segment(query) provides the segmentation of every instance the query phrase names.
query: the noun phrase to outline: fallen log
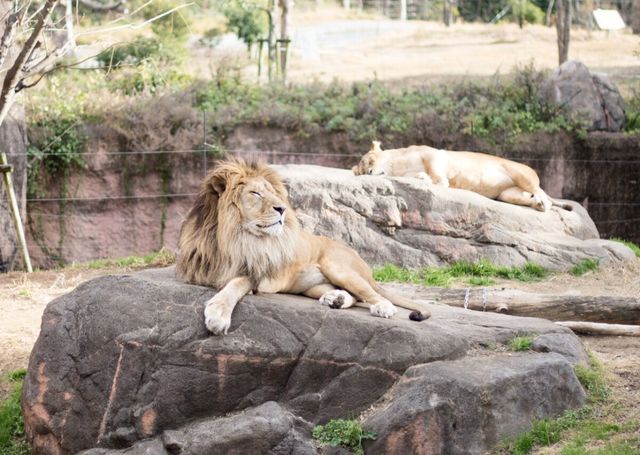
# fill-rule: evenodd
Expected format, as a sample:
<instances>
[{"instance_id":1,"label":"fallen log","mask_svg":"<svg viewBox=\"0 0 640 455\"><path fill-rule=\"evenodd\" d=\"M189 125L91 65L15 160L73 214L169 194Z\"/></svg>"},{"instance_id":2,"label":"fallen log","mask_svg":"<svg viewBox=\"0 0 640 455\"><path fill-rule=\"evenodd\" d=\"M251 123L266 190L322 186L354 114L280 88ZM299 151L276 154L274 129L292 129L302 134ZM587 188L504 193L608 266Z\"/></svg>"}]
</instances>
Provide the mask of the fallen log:
<instances>
[{"instance_id":1,"label":"fallen log","mask_svg":"<svg viewBox=\"0 0 640 455\"><path fill-rule=\"evenodd\" d=\"M615 324L599 323L576 321L558 321L555 323L570 328L575 334L590 335L617 336L640 336L640 326L636 325Z\"/></svg>"},{"instance_id":2,"label":"fallen log","mask_svg":"<svg viewBox=\"0 0 640 455\"><path fill-rule=\"evenodd\" d=\"M401 284L385 284L385 286L414 299L434 300L447 305L481 311L490 311L513 315L544 318L554 321L578 321L625 324L640 325L640 299L635 297L615 296L590 296L570 294L562 294L558 295L531 293L513 289L494 289L472 288L465 289L431 288Z\"/></svg>"}]
</instances>

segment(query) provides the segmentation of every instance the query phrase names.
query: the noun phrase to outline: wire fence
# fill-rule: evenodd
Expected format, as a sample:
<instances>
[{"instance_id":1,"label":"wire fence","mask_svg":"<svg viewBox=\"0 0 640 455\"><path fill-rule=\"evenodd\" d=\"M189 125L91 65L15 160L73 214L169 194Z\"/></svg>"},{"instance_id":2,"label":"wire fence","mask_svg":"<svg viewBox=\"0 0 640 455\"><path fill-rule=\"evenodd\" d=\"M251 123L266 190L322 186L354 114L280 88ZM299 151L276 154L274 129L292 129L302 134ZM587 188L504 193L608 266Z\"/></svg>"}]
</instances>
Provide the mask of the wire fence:
<instances>
[{"instance_id":1,"label":"wire fence","mask_svg":"<svg viewBox=\"0 0 640 455\"><path fill-rule=\"evenodd\" d=\"M134 226L137 221L128 213L116 214L104 204L111 202L121 202L134 204L138 202L159 200L158 204L166 204L179 200L194 198L198 194L194 190L200 185L199 181L187 186L187 191L163 192L144 194L101 194L57 197L51 196L40 196L27 198L29 216L32 220L39 219L41 223L62 223L68 219L70 226L74 223L91 222L98 226L106 219L118 225ZM640 221L640 198L635 200L608 200L586 201L585 205L603 237L621 236L620 232L630 231L637 232L636 226ZM344 166L357 162L362 154L344 153L317 153L274 150L229 149L224 151L224 155L240 156L258 159L276 164L324 164L328 161ZM191 149L165 150L110 151L89 151L82 154L87 157L115 157L122 156L131 157L133 165L138 157L161 155L192 156L194 160L194 170L207 174L221 154L215 153L212 145L203 141L203 146ZM622 166L624 170L639 169L636 173L640 180L640 160L628 159L601 159L561 158L565 164L574 163L578 166L591 165L618 170ZM32 252L32 259L43 264L57 259L57 255L39 248ZM514 161L529 163L548 163L559 162L558 158L524 158L520 156L503 156ZM47 206L57 203L66 208L56 214L57 208ZM45 152L38 156L56 155L55 153ZM126 165L128 161L118 161L122 165Z\"/></svg>"}]
</instances>

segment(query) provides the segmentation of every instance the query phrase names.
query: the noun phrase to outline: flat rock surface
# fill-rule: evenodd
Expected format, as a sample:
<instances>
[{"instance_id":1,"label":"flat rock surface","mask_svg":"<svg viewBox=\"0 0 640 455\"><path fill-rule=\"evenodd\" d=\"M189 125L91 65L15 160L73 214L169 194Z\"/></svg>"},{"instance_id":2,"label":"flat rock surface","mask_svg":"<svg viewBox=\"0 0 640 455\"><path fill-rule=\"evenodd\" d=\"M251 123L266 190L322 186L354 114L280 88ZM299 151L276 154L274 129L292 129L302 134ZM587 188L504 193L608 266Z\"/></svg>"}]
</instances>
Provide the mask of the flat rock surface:
<instances>
[{"instance_id":1,"label":"flat rock surface","mask_svg":"<svg viewBox=\"0 0 640 455\"><path fill-rule=\"evenodd\" d=\"M580 340L567 329L545 320L469 311L433 304L433 318L419 323L408 320L407 310L388 320L374 317L362 309L331 310L308 298L286 295L249 295L236 307L229 336L217 337L208 335L203 320L203 305L216 291L176 282L171 268L146 271L133 276L100 277L51 302L43 315L42 330L31 357L23 393L25 425L36 454L68 454L90 449L94 455L128 449L126 453L179 453L201 454L238 451L242 453L306 453L316 447L309 434L312 426L333 418L354 417L366 411L365 423L379 434L368 450L376 454L381 446L388 453L405 453L409 443L427 436L434 453L480 453L503 438L528 429L531 419L553 416L585 400L570 363L587 361ZM540 352L512 353L503 346L515 337L527 334L540 340ZM409 422L409 434L398 430ZM235 438L236 430L247 437ZM216 433L210 440L202 435Z\"/></svg>"},{"instance_id":2,"label":"flat rock surface","mask_svg":"<svg viewBox=\"0 0 640 455\"><path fill-rule=\"evenodd\" d=\"M596 227L584 208L572 202L573 212L554 207L549 212L540 212L531 208L491 200L471 191L439 187L415 178L391 178L380 176L356 176L349 170L307 165L280 165L275 167L287 184L292 205L304 227L317 234L341 240L357 250L366 261L373 265L392 263L407 267L418 267L451 263L458 260L477 261L485 257L498 265L513 266L533 262L554 270L565 270L585 259L598 259L602 265L635 259L633 252L619 243L600 239Z\"/></svg>"}]
</instances>

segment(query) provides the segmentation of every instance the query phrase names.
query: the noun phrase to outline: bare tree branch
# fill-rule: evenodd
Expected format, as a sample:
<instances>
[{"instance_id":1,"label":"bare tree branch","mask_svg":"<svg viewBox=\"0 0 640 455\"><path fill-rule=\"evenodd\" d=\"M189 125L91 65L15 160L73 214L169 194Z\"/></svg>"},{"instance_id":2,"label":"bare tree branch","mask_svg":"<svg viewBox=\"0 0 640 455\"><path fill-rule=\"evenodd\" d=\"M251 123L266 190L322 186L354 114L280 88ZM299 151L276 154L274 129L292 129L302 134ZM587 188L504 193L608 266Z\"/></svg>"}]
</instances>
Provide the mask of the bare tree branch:
<instances>
[{"instance_id":1,"label":"bare tree branch","mask_svg":"<svg viewBox=\"0 0 640 455\"><path fill-rule=\"evenodd\" d=\"M36 24L31 34L24 45L13 64L6 73L0 94L0 125L2 124L11 107L15 93L15 87L20 78L22 69L36 46L47 21L52 12L57 0L47 0L41 10Z\"/></svg>"},{"instance_id":2,"label":"bare tree branch","mask_svg":"<svg viewBox=\"0 0 640 455\"><path fill-rule=\"evenodd\" d=\"M13 41L15 30L18 20L18 16L16 13L12 13L7 17L5 24L5 29L2 37L0 41L0 68L2 67L7 56L8 55L10 46Z\"/></svg>"}]
</instances>

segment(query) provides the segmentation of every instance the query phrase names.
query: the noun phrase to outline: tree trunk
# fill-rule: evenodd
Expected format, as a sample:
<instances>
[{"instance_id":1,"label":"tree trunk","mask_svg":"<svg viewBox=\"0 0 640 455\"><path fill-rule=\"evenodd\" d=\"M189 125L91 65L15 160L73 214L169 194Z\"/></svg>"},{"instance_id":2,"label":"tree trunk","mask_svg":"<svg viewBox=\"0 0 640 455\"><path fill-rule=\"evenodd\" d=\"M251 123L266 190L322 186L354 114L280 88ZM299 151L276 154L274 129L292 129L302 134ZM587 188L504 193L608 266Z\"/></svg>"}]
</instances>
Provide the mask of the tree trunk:
<instances>
[{"instance_id":1,"label":"tree trunk","mask_svg":"<svg viewBox=\"0 0 640 455\"><path fill-rule=\"evenodd\" d=\"M443 3L443 20L444 24L448 27L451 25L452 21L452 7L451 0L444 0Z\"/></svg>"},{"instance_id":2,"label":"tree trunk","mask_svg":"<svg viewBox=\"0 0 640 455\"><path fill-rule=\"evenodd\" d=\"M556 19L557 39L559 60L559 66L569 59L568 58L570 40L571 18L571 0L557 0L556 3L557 14Z\"/></svg>"},{"instance_id":3,"label":"tree trunk","mask_svg":"<svg viewBox=\"0 0 640 455\"><path fill-rule=\"evenodd\" d=\"M555 2L555 0L550 0L548 4L545 19L545 25L549 27L550 25L551 27L551 16L552 12Z\"/></svg>"},{"instance_id":4,"label":"tree trunk","mask_svg":"<svg viewBox=\"0 0 640 455\"><path fill-rule=\"evenodd\" d=\"M496 290L492 289L484 291L478 288L462 289L432 288L418 288L413 286L399 285L385 285L385 287L395 287L400 293L420 299L433 300L450 306L465 307L465 296L467 301L467 308L472 310L489 311L519 316L540 317L555 321L580 321L631 324L640 324L640 298L630 297L603 296L561 295L537 294L515 290Z\"/></svg>"},{"instance_id":5,"label":"tree trunk","mask_svg":"<svg viewBox=\"0 0 640 455\"><path fill-rule=\"evenodd\" d=\"M636 0L633 3L631 13L631 25L633 33L637 34L640 33L640 1Z\"/></svg>"},{"instance_id":6,"label":"tree trunk","mask_svg":"<svg viewBox=\"0 0 640 455\"><path fill-rule=\"evenodd\" d=\"M289 14L293 4L293 0L279 0L279 4L281 12L280 23L280 47L278 51L278 56L280 63L280 68L283 80L285 79L287 61L287 49L288 43L285 41L289 39L288 29L289 23Z\"/></svg>"},{"instance_id":7,"label":"tree trunk","mask_svg":"<svg viewBox=\"0 0 640 455\"><path fill-rule=\"evenodd\" d=\"M400 0L400 12L399 19L402 21L406 21L407 19L407 0Z\"/></svg>"}]
</instances>

